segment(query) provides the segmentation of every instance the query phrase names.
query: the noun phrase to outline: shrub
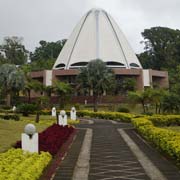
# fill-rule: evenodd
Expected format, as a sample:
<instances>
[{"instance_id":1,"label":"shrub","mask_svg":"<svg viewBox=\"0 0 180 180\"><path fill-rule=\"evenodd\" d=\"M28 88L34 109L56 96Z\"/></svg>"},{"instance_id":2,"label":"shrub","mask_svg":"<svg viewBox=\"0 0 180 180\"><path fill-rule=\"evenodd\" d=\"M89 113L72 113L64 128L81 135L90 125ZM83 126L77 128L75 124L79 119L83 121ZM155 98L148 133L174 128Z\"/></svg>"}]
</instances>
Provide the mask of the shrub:
<instances>
[{"instance_id":1,"label":"shrub","mask_svg":"<svg viewBox=\"0 0 180 180\"><path fill-rule=\"evenodd\" d=\"M86 111L78 111L77 114L79 117L89 116L88 117L103 119L107 119L120 121L125 122L131 122L131 120L135 115L127 113L119 112L106 112L102 111L96 112L90 111L84 110Z\"/></svg>"},{"instance_id":2,"label":"shrub","mask_svg":"<svg viewBox=\"0 0 180 180\"><path fill-rule=\"evenodd\" d=\"M146 112L141 114L144 114L142 115L152 116L153 114L153 112Z\"/></svg>"},{"instance_id":3,"label":"shrub","mask_svg":"<svg viewBox=\"0 0 180 180\"><path fill-rule=\"evenodd\" d=\"M147 140L151 142L159 149L169 155L169 156L177 161L177 163L180 163L180 134L176 132L169 130L163 129L156 127L154 127L151 121L150 121L146 118L136 118L138 119L133 119L132 122L140 134Z\"/></svg>"},{"instance_id":4,"label":"shrub","mask_svg":"<svg viewBox=\"0 0 180 180\"><path fill-rule=\"evenodd\" d=\"M80 123L80 121L78 120L74 120L68 119L68 124L71 125L75 125Z\"/></svg>"},{"instance_id":5,"label":"shrub","mask_svg":"<svg viewBox=\"0 0 180 180\"><path fill-rule=\"evenodd\" d=\"M28 116L30 114L34 113L37 109L37 105L33 104L22 104L17 107L17 111L23 114L23 116Z\"/></svg>"},{"instance_id":6,"label":"shrub","mask_svg":"<svg viewBox=\"0 0 180 180\"><path fill-rule=\"evenodd\" d=\"M77 110L81 109L80 108L80 104L78 103L75 104L71 106L72 108L74 106L76 109Z\"/></svg>"},{"instance_id":7,"label":"shrub","mask_svg":"<svg viewBox=\"0 0 180 180\"><path fill-rule=\"evenodd\" d=\"M117 110L119 112L129 113L131 111L129 109L125 107L119 106Z\"/></svg>"},{"instance_id":8,"label":"shrub","mask_svg":"<svg viewBox=\"0 0 180 180\"><path fill-rule=\"evenodd\" d=\"M51 110L47 109L43 109L42 111L41 109L41 115L51 115Z\"/></svg>"},{"instance_id":9,"label":"shrub","mask_svg":"<svg viewBox=\"0 0 180 180\"><path fill-rule=\"evenodd\" d=\"M10 106L5 105L1 105L0 108L4 110L9 110L13 108Z\"/></svg>"},{"instance_id":10,"label":"shrub","mask_svg":"<svg viewBox=\"0 0 180 180\"><path fill-rule=\"evenodd\" d=\"M12 120L19 121L20 119L21 118L17 115L15 114L11 115L13 114L10 115L6 114L2 115L0 115L0 118L6 120Z\"/></svg>"},{"instance_id":11,"label":"shrub","mask_svg":"<svg viewBox=\"0 0 180 180\"><path fill-rule=\"evenodd\" d=\"M154 125L161 126L165 126L176 125L180 125L180 115L155 115L148 118L148 119L153 122Z\"/></svg>"},{"instance_id":12,"label":"shrub","mask_svg":"<svg viewBox=\"0 0 180 180\"><path fill-rule=\"evenodd\" d=\"M30 180L35 180L39 179L42 174L45 167L47 166L51 159L51 155L47 152L41 152L41 154L35 153L31 153L25 152L20 149L11 149L4 153L1 153L0 156L1 161L0 162L0 179L5 180L3 179L13 180L17 179Z\"/></svg>"}]
</instances>

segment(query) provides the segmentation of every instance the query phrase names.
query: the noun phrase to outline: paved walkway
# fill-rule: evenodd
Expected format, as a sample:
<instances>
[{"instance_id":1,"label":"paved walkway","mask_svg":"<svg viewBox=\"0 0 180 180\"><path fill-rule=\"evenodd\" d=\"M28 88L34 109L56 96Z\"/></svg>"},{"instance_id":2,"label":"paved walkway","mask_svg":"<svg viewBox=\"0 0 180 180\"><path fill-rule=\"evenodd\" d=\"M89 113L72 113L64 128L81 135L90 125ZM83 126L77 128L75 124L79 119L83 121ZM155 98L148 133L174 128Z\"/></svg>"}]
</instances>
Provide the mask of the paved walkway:
<instances>
[{"instance_id":1,"label":"paved walkway","mask_svg":"<svg viewBox=\"0 0 180 180\"><path fill-rule=\"evenodd\" d=\"M54 178L54 180L65 180L70 179L77 180L87 180L85 179L94 180L147 180L151 179L156 180L180 180L180 174L177 168L164 158L155 150L152 148L137 135L130 124L122 123L113 123L112 121L104 120L94 120L94 124L83 124L77 125L79 131L75 140L70 150L58 169ZM92 129L92 140L87 138L91 138L91 136L87 136L87 129ZM89 156L91 161L87 158ZM90 145L87 143L90 142Z\"/></svg>"}]
</instances>

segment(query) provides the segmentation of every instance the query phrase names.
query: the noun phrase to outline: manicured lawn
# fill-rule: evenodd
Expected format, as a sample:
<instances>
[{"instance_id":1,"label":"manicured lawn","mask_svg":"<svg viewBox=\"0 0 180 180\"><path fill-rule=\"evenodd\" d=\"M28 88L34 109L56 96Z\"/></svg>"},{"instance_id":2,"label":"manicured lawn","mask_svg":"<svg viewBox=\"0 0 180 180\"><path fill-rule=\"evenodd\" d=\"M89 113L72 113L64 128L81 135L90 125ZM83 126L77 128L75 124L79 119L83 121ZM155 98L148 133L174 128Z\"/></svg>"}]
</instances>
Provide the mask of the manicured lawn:
<instances>
[{"instance_id":1,"label":"manicured lawn","mask_svg":"<svg viewBox=\"0 0 180 180\"><path fill-rule=\"evenodd\" d=\"M16 141L21 139L21 134L24 130L24 128L27 123L26 121L22 121L6 120L0 120L0 152L3 152L10 148ZM36 127L38 132L40 132L45 129L50 125L46 124L40 124L34 123Z\"/></svg>"},{"instance_id":2,"label":"manicured lawn","mask_svg":"<svg viewBox=\"0 0 180 180\"><path fill-rule=\"evenodd\" d=\"M52 117L51 115L40 115L40 119L39 124L43 124L50 125L57 122L56 119L56 117ZM36 118L36 115L29 115L28 117L22 116L20 117L20 121L24 121L34 123Z\"/></svg>"},{"instance_id":3,"label":"manicured lawn","mask_svg":"<svg viewBox=\"0 0 180 180\"><path fill-rule=\"evenodd\" d=\"M16 141L21 139L21 133L24 132L24 128L26 124L31 123L33 123L36 127L38 132L40 132L42 131L54 123L56 123L56 117L52 117L51 115L40 115L40 119L39 123L35 123L35 121L36 115L29 115L28 117L20 116L20 120L19 121L9 120L0 120L0 152L3 152L10 148L14 143L15 145ZM77 124L73 121L72 121L68 120L68 124ZM80 121L76 121L77 123Z\"/></svg>"}]
</instances>

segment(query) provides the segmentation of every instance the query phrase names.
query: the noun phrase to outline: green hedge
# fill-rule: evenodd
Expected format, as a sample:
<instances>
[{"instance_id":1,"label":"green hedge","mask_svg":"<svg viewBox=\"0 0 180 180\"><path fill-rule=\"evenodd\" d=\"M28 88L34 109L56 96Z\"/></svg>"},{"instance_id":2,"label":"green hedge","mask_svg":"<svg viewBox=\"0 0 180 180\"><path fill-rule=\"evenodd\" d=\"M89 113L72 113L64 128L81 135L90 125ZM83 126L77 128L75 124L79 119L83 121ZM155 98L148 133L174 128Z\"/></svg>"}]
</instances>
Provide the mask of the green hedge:
<instances>
[{"instance_id":1,"label":"green hedge","mask_svg":"<svg viewBox=\"0 0 180 180\"><path fill-rule=\"evenodd\" d=\"M154 115L148 118L148 119L153 122L154 125L161 126L165 126L176 125L180 125L180 115Z\"/></svg>"},{"instance_id":2,"label":"green hedge","mask_svg":"<svg viewBox=\"0 0 180 180\"><path fill-rule=\"evenodd\" d=\"M85 110L83 111L79 111L77 112L77 116L82 117L86 117L84 116L93 118L106 119L119 121L126 122L131 122L131 120L134 116L135 118L135 115L127 113L113 112L106 112L102 111L96 112Z\"/></svg>"},{"instance_id":3,"label":"green hedge","mask_svg":"<svg viewBox=\"0 0 180 180\"><path fill-rule=\"evenodd\" d=\"M13 120L17 121L21 119L20 118L18 115L14 114L8 114L10 115L6 114L3 114L5 115L0 115L0 119L7 120Z\"/></svg>"},{"instance_id":4,"label":"green hedge","mask_svg":"<svg viewBox=\"0 0 180 180\"><path fill-rule=\"evenodd\" d=\"M132 119L132 121L133 124L141 135L147 140L151 142L159 149L164 152L172 158L179 164L180 162L180 133L175 132L170 130L162 129L154 126L151 121L150 121L146 118L136 118Z\"/></svg>"}]
</instances>

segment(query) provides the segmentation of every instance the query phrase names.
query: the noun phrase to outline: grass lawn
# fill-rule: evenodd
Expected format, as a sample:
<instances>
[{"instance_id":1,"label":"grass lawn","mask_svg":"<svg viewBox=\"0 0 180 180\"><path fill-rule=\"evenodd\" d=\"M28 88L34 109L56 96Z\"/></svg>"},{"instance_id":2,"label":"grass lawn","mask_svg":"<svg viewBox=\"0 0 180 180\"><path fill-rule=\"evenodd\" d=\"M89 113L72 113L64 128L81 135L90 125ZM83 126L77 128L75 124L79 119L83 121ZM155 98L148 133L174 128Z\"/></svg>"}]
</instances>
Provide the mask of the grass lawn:
<instances>
[{"instance_id":1,"label":"grass lawn","mask_svg":"<svg viewBox=\"0 0 180 180\"><path fill-rule=\"evenodd\" d=\"M34 123L35 117L35 115L32 115L28 117L20 117L21 120L20 121L8 120L0 120L0 152L3 152L10 148L16 141L21 139L21 134L24 130L24 128L27 123L31 123L35 124L36 127L38 132L40 132L47 128L49 126L54 122L55 122L55 118L53 118L50 116L40 116L40 123Z\"/></svg>"},{"instance_id":2,"label":"grass lawn","mask_svg":"<svg viewBox=\"0 0 180 180\"><path fill-rule=\"evenodd\" d=\"M24 128L26 124L31 123L33 123L36 127L37 131L40 132L42 131L54 123L56 123L56 117L52 117L51 115L40 115L40 119L39 123L35 123L35 121L36 115L29 115L28 117L20 116L20 120L19 121L9 120L1 120L0 118L0 152L3 152L12 147L12 145L16 143L17 140L21 140L21 133L24 132ZM73 121L68 120L68 124L75 124L80 122L78 121L76 121L76 123Z\"/></svg>"}]
</instances>

